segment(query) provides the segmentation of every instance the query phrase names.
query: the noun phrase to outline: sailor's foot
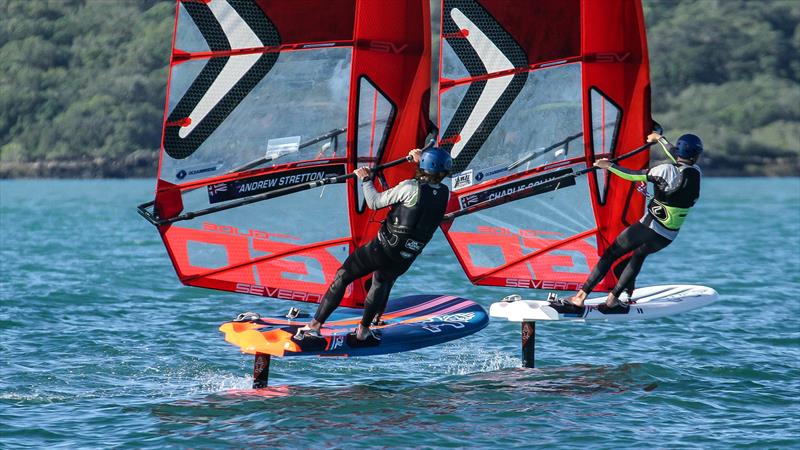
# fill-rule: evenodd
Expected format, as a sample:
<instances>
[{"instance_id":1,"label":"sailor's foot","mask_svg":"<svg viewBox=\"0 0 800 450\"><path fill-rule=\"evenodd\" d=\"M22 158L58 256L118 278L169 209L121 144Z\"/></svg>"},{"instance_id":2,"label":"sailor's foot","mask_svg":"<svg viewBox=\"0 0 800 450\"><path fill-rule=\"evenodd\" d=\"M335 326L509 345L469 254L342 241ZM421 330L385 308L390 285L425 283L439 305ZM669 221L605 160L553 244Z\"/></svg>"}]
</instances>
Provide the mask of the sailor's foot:
<instances>
[{"instance_id":1,"label":"sailor's foot","mask_svg":"<svg viewBox=\"0 0 800 450\"><path fill-rule=\"evenodd\" d=\"M627 302L625 302L621 299L617 297L613 294L609 293L605 302L605 306L608 308L613 308L617 306L627 306Z\"/></svg>"},{"instance_id":2,"label":"sailor's foot","mask_svg":"<svg viewBox=\"0 0 800 450\"><path fill-rule=\"evenodd\" d=\"M374 346L379 344L381 340L380 333L373 330L372 329L359 326L356 330L348 334L346 338L349 346L354 347Z\"/></svg>"},{"instance_id":3,"label":"sailor's foot","mask_svg":"<svg viewBox=\"0 0 800 450\"><path fill-rule=\"evenodd\" d=\"M551 301L550 306L557 311L562 314L582 314L585 309L581 301L581 305L576 304L574 300L576 296L561 298L556 298Z\"/></svg>"},{"instance_id":4,"label":"sailor's foot","mask_svg":"<svg viewBox=\"0 0 800 450\"><path fill-rule=\"evenodd\" d=\"M386 325L386 323L379 314L373 320L371 324L371 326L381 326Z\"/></svg>"},{"instance_id":5,"label":"sailor's foot","mask_svg":"<svg viewBox=\"0 0 800 450\"><path fill-rule=\"evenodd\" d=\"M302 351L323 351L327 346L327 340L322 336L319 328L321 324L317 326L312 321L312 323L303 327L298 329L296 333L291 339L300 347Z\"/></svg>"},{"instance_id":6,"label":"sailor's foot","mask_svg":"<svg viewBox=\"0 0 800 450\"><path fill-rule=\"evenodd\" d=\"M585 292L581 290L569 299L570 302L574 305L580 307L584 307L584 303L588 294Z\"/></svg>"},{"instance_id":7,"label":"sailor's foot","mask_svg":"<svg viewBox=\"0 0 800 450\"><path fill-rule=\"evenodd\" d=\"M360 325L359 326L356 331L356 338L361 341L365 341L371 337L375 337L378 341L381 337L377 337L373 332L373 330L368 327L364 327Z\"/></svg>"},{"instance_id":8,"label":"sailor's foot","mask_svg":"<svg viewBox=\"0 0 800 450\"><path fill-rule=\"evenodd\" d=\"M597 306L598 311L604 314L626 314L630 310L630 306L626 303L621 302L619 299L610 293L605 302Z\"/></svg>"},{"instance_id":9,"label":"sailor's foot","mask_svg":"<svg viewBox=\"0 0 800 450\"><path fill-rule=\"evenodd\" d=\"M550 302L560 305L567 306L573 306L579 308L584 308L584 302L587 296L587 294L582 291L577 292L579 293L569 297L563 298L558 297Z\"/></svg>"},{"instance_id":10,"label":"sailor's foot","mask_svg":"<svg viewBox=\"0 0 800 450\"><path fill-rule=\"evenodd\" d=\"M293 338L296 340L302 340L307 337L320 339L323 338L319 330L319 328L311 327L307 324L305 327L299 328Z\"/></svg>"},{"instance_id":11,"label":"sailor's foot","mask_svg":"<svg viewBox=\"0 0 800 450\"><path fill-rule=\"evenodd\" d=\"M633 292L631 291L627 291L622 294L618 300L624 305L629 305L634 304L637 302L636 301L633 297Z\"/></svg>"}]
</instances>

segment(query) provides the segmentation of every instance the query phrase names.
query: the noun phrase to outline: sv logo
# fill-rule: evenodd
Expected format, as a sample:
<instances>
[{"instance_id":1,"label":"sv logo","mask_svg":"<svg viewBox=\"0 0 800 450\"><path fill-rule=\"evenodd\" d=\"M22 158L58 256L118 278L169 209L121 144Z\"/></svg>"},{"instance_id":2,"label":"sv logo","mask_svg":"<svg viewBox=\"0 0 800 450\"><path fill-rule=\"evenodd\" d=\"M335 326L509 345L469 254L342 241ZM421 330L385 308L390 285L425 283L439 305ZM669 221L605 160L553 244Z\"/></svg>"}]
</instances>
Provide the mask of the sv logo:
<instances>
[{"instance_id":1,"label":"sv logo","mask_svg":"<svg viewBox=\"0 0 800 450\"><path fill-rule=\"evenodd\" d=\"M605 52L596 54L596 62L613 63L620 63L624 62L630 58L631 52L620 53L616 52Z\"/></svg>"},{"instance_id":2,"label":"sv logo","mask_svg":"<svg viewBox=\"0 0 800 450\"><path fill-rule=\"evenodd\" d=\"M408 48L408 44L397 45L391 42L381 41L370 41L369 46L369 50L387 53L400 54Z\"/></svg>"}]
</instances>

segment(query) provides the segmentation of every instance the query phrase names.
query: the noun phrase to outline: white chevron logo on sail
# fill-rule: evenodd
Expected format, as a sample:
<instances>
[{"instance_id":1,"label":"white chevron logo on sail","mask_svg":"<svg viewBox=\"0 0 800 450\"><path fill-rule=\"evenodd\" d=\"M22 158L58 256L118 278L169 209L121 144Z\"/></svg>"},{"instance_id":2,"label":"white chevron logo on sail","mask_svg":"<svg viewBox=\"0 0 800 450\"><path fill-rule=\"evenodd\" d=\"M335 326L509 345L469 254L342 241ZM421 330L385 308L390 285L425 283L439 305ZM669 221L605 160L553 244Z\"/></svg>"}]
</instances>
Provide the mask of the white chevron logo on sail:
<instances>
[{"instance_id":1,"label":"white chevron logo on sail","mask_svg":"<svg viewBox=\"0 0 800 450\"><path fill-rule=\"evenodd\" d=\"M230 57L220 73L198 103L189 116L191 123L187 126L181 128L177 134L182 138L187 137L192 131L207 115L214 107L249 70L261 58L261 53ZM223 30L232 48L253 48L265 46L262 42L236 11L227 1L217 1L210 2L208 6Z\"/></svg>"},{"instance_id":2,"label":"white chevron logo on sail","mask_svg":"<svg viewBox=\"0 0 800 450\"><path fill-rule=\"evenodd\" d=\"M461 139L452 146L451 153L452 158L457 157L471 138L513 79L513 75L488 79L477 102L460 133ZM457 27L468 30L467 40L477 53L489 74L515 68L513 64L483 32L458 9L454 8L451 11L451 16Z\"/></svg>"}]
</instances>

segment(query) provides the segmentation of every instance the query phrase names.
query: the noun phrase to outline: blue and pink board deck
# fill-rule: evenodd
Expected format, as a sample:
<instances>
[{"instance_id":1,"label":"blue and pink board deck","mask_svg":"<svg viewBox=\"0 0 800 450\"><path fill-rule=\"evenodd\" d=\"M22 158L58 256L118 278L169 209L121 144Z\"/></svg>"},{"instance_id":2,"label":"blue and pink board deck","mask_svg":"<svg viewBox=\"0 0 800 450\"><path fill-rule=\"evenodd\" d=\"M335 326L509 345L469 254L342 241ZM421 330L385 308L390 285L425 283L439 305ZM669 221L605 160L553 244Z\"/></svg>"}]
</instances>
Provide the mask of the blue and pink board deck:
<instances>
[{"instance_id":1,"label":"blue and pink board deck","mask_svg":"<svg viewBox=\"0 0 800 450\"><path fill-rule=\"evenodd\" d=\"M339 356L344 357L377 355L408 351L440 344L470 335L486 327L489 321L488 313L477 303L460 297L441 295L415 295L390 300L382 318L385 324L371 327L382 337L378 345L364 346L350 346L347 334L353 331L361 320L362 310L341 307L331 316L321 331L323 338L297 340L293 338L298 329L311 321L310 317L290 319L285 317L268 317L245 321L224 323L219 329L225 334L226 341L238 346L245 353L287 357L292 356Z\"/></svg>"}]
</instances>

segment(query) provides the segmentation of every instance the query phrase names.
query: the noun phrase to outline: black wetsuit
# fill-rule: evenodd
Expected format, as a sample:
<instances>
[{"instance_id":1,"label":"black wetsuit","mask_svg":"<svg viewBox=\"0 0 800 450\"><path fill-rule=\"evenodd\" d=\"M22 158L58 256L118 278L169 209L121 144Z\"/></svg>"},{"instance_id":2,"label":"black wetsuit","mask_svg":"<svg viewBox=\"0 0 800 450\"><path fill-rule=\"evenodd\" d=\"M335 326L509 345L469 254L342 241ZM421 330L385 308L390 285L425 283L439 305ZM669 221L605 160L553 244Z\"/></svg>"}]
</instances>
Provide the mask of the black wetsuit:
<instances>
[{"instance_id":1,"label":"black wetsuit","mask_svg":"<svg viewBox=\"0 0 800 450\"><path fill-rule=\"evenodd\" d=\"M627 263L618 265L623 269L618 274L618 283L610 293L618 297L625 291L632 293L635 281L641 269L646 256L667 247L677 235L680 226L691 208L699 197L701 174L698 167L680 163L659 165L647 171L632 171L616 167L612 172L632 181L640 180L644 177L655 185L655 196L649 203L647 211L641 220L625 229L604 253L584 284L581 290L588 294L603 279L614 263L628 253L633 252Z\"/></svg>"},{"instance_id":2,"label":"black wetsuit","mask_svg":"<svg viewBox=\"0 0 800 450\"><path fill-rule=\"evenodd\" d=\"M646 256L662 249L669 245L672 241L660 235L641 222L637 222L627 228L619 235L611 246L607 248L583 285L582 290L588 294L605 276L615 261L632 251L633 253L626 265L619 275L618 283L611 292L618 298L624 291L632 292L636 277L641 269Z\"/></svg>"},{"instance_id":3,"label":"black wetsuit","mask_svg":"<svg viewBox=\"0 0 800 450\"><path fill-rule=\"evenodd\" d=\"M363 327L368 327L376 316L380 316L385 308L393 284L401 275L405 273L430 239L441 221L445 211L449 197L449 192L446 186L439 184L434 186L418 183L414 180L409 182L416 183L413 187L399 185L395 189L416 189L416 203L412 206L408 206L402 201L394 204L377 237L364 246L357 248L347 259L336 273L333 281L320 303L314 318L322 324L339 305L348 285L369 273L373 274L364 307L364 312L361 323Z\"/></svg>"}]
</instances>

